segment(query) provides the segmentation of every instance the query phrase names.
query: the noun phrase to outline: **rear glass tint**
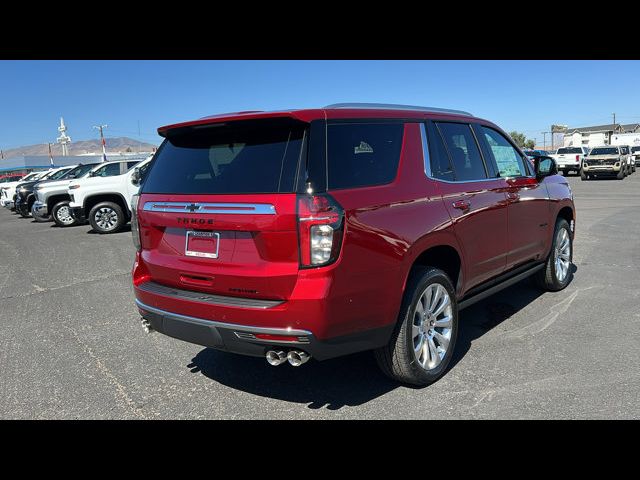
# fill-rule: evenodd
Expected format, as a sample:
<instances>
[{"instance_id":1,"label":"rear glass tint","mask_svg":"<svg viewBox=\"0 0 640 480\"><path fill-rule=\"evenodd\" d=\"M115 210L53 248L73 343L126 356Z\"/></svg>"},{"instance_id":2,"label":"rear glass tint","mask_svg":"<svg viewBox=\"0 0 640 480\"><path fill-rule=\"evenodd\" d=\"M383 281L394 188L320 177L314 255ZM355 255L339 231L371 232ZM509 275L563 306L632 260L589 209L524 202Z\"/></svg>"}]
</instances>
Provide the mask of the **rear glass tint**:
<instances>
[{"instance_id":1,"label":"rear glass tint","mask_svg":"<svg viewBox=\"0 0 640 480\"><path fill-rule=\"evenodd\" d=\"M470 127L468 124L443 122L437 124L452 159L456 180L463 181L485 179L487 175L483 161L481 157L480 152Z\"/></svg>"},{"instance_id":2,"label":"rear glass tint","mask_svg":"<svg viewBox=\"0 0 640 480\"><path fill-rule=\"evenodd\" d=\"M562 148L558 149L557 154L582 154L583 152L581 148Z\"/></svg>"},{"instance_id":3,"label":"rear glass tint","mask_svg":"<svg viewBox=\"0 0 640 480\"><path fill-rule=\"evenodd\" d=\"M262 121L232 125L226 124L204 128L192 128L169 136L156 154L142 188L143 193L208 194L273 193L294 192L297 168L305 130L302 124Z\"/></svg>"},{"instance_id":4,"label":"rear glass tint","mask_svg":"<svg viewBox=\"0 0 640 480\"><path fill-rule=\"evenodd\" d=\"M402 142L404 125L400 123L386 124L339 123L327 125L327 145L328 189L341 189L385 184L394 180L397 172Z\"/></svg>"}]
</instances>

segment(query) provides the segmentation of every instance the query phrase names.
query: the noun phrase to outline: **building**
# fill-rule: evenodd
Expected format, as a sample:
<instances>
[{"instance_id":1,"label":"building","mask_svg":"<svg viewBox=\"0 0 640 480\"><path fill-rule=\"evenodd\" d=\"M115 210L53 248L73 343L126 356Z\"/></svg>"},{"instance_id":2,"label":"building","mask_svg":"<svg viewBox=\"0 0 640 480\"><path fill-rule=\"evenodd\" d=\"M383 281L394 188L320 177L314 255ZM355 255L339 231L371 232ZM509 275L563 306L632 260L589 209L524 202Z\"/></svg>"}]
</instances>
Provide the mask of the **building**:
<instances>
[{"instance_id":1,"label":"building","mask_svg":"<svg viewBox=\"0 0 640 480\"><path fill-rule=\"evenodd\" d=\"M14 171L25 171L42 170L51 168L51 158L47 155L31 155L29 156L17 156L0 160L0 173L4 173ZM59 167L69 165L96 163L102 162L102 154L95 154L93 155L55 156L53 156L54 167ZM148 157L151 153L140 153L138 154L111 154L107 156L108 160L120 160L129 159L134 160L138 159L143 160Z\"/></svg>"},{"instance_id":2,"label":"building","mask_svg":"<svg viewBox=\"0 0 640 480\"><path fill-rule=\"evenodd\" d=\"M640 124L612 124L575 128L568 128L564 136L564 147L576 146L574 147L585 146L591 148L601 145L616 144L633 144L631 143L616 143L619 141L626 141L625 137L640 133ZM616 141L615 137L624 136Z\"/></svg>"}]
</instances>

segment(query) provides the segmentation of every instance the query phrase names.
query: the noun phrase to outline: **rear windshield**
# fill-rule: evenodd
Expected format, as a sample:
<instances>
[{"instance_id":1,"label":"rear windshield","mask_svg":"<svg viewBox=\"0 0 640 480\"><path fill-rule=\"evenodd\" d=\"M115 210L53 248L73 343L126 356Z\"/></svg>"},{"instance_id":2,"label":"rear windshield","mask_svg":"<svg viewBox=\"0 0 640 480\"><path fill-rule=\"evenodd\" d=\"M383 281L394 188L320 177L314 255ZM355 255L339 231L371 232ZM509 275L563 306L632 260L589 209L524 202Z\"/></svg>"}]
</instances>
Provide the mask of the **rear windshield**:
<instances>
[{"instance_id":1,"label":"rear windshield","mask_svg":"<svg viewBox=\"0 0 640 480\"><path fill-rule=\"evenodd\" d=\"M582 154L583 152L581 148L562 148L558 149L557 154Z\"/></svg>"},{"instance_id":2,"label":"rear windshield","mask_svg":"<svg viewBox=\"0 0 640 480\"><path fill-rule=\"evenodd\" d=\"M631 151L634 152L640 151L640 146L635 146L637 147L632 147Z\"/></svg>"},{"instance_id":3,"label":"rear windshield","mask_svg":"<svg viewBox=\"0 0 640 480\"><path fill-rule=\"evenodd\" d=\"M142 188L142 193L207 194L275 193L294 192L297 171L305 130L302 124L289 122L241 122L196 128L170 134L157 152Z\"/></svg>"},{"instance_id":4,"label":"rear windshield","mask_svg":"<svg viewBox=\"0 0 640 480\"><path fill-rule=\"evenodd\" d=\"M589 156L596 155L616 155L619 153L617 147L603 147L599 148L595 148L590 152Z\"/></svg>"}]
</instances>

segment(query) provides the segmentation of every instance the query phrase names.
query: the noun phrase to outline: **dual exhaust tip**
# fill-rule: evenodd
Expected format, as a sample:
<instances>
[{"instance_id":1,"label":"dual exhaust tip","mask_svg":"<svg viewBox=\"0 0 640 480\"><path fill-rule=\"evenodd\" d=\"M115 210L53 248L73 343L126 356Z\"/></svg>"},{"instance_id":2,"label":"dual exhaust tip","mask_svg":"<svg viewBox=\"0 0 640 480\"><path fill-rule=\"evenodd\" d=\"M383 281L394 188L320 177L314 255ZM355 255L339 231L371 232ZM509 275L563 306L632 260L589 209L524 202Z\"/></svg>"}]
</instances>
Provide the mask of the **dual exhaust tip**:
<instances>
[{"instance_id":1,"label":"dual exhaust tip","mask_svg":"<svg viewBox=\"0 0 640 480\"><path fill-rule=\"evenodd\" d=\"M311 357L308 353L298 350L291 350L287 353L280 351L271 350L266 353L266 359L269 364L273 366L277 366L280 365L286 361L291 365L295 367L299 366L307 362Z\"/></svg>"},{"instance_id":2,"label":"dual exhaust tip","mask_svg":"<svg viewBox=\"0 0 640 480\"><path fill-rule=\"evenodd\" d=\"M275 351L276 350L271 350L266 353L266 358L268 363L273 366L277 366L287 361L294 367L300 366L308 361L312 357L308 353L298 350L291 350L287 353L281 350ZM154 331L150 322L143 317L141 320L141 324L145 333L150 333Z\"/></svg>"}]
</instances>

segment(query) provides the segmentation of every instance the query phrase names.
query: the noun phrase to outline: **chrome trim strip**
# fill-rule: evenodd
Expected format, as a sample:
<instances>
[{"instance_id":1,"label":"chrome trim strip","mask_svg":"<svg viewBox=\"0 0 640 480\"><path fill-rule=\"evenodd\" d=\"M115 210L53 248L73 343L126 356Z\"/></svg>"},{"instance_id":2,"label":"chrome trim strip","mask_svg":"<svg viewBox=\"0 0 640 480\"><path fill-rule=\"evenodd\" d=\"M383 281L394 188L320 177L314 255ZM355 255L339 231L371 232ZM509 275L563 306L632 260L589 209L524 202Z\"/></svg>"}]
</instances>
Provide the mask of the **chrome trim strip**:
<instances>
[{"instance_id":1,"label":"chrome trim strip","mask_svg":"<svg viewBox=\"0 0 640 480\"><path fill-rule=\"evenodd\" d=\"M420 123L421 136L423 152L424 168L425 175L429 178L431 178L431 169L428 142L425 123Z\"/></svg>"},{"instance_id":2,"label":"chrome trim strip","mask_svg":"<svg viewBox=\"0 0 640 480\"><path fill-rule=\"evenodd\" d=\"M296 341L288 340L276 340L264 339L258 338L254 335L250 333L245 333L234 331L234 333L238 339L242 340L260 342L260 343L281 344L288 344L301 345L310 344L310 340L305 336L298 336Z\"/></svg>"},{"instance_id":3,"label":"chrome trim strip","mask_svg":"<svg viewBox=\"0 0 640 480\"><path fill-rule=\"evenodd\" d=\"M179 202L148 201L144 205L143 210L155 212L178 213L219 214L246 214L275 215L276 211L275 206L270 204L231 203L211 203Z\"/></svg>"},{"instance_id":4,"label":"chrome trim strip","mask_svg":"<svg viewBox=\"0 0 640 480\"><path fill-rule=\"evenodd\" d=\"M460 180L452 181L436 178L432 176L428 146L428 136L427 136L425 124L421 122L421 134L423 150L424 171L427 178L434 181L452 184L460 184L471 183L486 182L500 180L507 180L513 178L535 178L535 175L531 175L518 177L488 177L483 179L469 180ZM475 137L475 132L471 129L473 133Z\"/></svg>"},{"instance_id":5,"label":"chrome trim strip","mask_svg":"<svg viewBox=\"0 0 640 480\"><path fill-rule=\"evenodd\" d=\"M294 336L309 336L313 335L310 331L286 328L273 328L253 326L236 324L226 323L198 318L170 312L164 310L149 306L145 304L136 298L135 302L138 307L149 312L164 316L172 317L175 319L181 320L205 326L219 328L268 334Z\"/></svg>"}]
</instances>

